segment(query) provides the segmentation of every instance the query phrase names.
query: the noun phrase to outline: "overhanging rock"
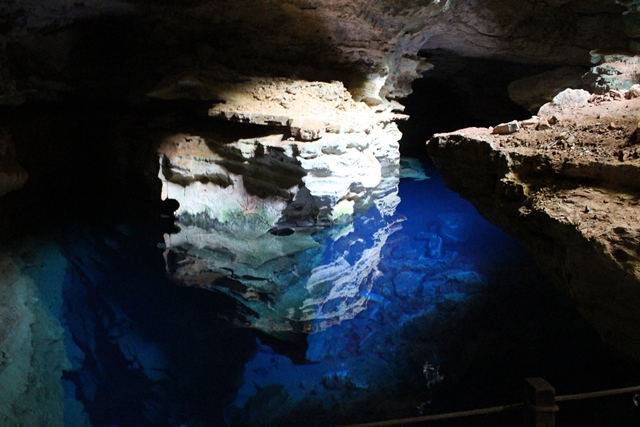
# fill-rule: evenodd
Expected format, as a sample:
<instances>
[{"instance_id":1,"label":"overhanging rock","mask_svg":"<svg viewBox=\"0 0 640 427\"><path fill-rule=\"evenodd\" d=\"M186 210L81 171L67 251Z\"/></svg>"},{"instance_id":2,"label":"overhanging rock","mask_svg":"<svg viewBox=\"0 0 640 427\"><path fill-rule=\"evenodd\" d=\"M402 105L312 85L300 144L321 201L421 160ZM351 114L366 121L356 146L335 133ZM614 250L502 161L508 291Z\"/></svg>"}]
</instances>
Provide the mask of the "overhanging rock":
<instances>
[{"instance_id":1,"label":"overhanging rock","mask_svg":"<svg viewBox=\"0 0 640 427\"><path fill-rule=\"evenodd\" d=\"M509 135L492 134L490 129L472 128L434 136L428 144L428 151L450 187L472 202L483 215L516 237L529 249L559 288L573 299L578 309L607 342L626 354L640 361L640 346L635 338L640 317L640 208L637 195L640 190L640 152L637 141L639 124L637 115L629 115L629 111L640 111L640 98L627 99L617 91L603 95L592 96L584 106L549 103L541 108L539 117L520 122L522 130Z\"/></svg>"}]
</instances>

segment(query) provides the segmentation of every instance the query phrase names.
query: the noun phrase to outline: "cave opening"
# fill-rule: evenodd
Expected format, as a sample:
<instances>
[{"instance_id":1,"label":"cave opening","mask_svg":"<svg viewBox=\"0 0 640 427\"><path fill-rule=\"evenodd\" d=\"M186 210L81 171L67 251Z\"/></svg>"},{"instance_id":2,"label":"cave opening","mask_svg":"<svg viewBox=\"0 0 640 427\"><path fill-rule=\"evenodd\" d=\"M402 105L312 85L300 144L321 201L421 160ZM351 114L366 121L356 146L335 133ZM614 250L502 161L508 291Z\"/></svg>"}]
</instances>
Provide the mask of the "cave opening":
<instances>
[{"instance_id":1,"label":"cave opening","mask_svg":"<svg viewBox=\"0 0 640 427\"><path fill-rule=\"evenodd\" d=\"M525 64L486 58L467 57L442 49L421 50L418 54L434 67L423 73L421 78L414 81L412 87L413 93L402 101L410 118L407 122L398 122L403 135L400 148L402 156L427 158L424 144L436 133L450 132L468 127L491 127L505 122L530 118L534 114L513 101L509 96L508 86L511 82L557 68L556 65Z\"/></svg>"}]
</instances>

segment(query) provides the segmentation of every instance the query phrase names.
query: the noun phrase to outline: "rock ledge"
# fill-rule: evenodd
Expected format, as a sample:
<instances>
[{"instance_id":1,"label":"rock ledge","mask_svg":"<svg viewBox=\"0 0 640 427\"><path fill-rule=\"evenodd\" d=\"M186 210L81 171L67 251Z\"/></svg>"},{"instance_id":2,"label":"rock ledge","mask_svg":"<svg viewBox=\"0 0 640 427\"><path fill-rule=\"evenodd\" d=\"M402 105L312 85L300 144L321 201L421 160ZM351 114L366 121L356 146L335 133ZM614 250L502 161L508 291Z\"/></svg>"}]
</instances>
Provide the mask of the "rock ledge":
<instances>
[{"instance_id":1,"label":"rock ledge","mask_svg":"<svg viewBox=\"0 0 640 427\"><path fill-rule=\"evenodd\" d=\"M505 135L492 133L492 129L472 128L434 136L428 144L428 151L450 187L473 202L480 213L519 239L536 257L558 287L572 297L580 310L607 342L626 354L640 361L640 345L636 339L636 326L640 321L640 127L639 119L640 100L629 90L591 96L584 106L549 103L541 108L540 115L519 123L520 131Z\"/></svg>"}]
</instances>

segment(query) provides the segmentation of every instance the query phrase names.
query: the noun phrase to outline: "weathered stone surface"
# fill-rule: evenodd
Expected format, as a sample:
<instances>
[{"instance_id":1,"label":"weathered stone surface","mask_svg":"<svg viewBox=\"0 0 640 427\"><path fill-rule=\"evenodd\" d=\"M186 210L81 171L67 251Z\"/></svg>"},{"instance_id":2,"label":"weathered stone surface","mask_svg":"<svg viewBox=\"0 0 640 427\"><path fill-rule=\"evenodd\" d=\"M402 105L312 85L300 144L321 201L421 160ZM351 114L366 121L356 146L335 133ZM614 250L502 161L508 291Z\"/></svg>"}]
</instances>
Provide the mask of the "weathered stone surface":
<instances>
[{"instance_id":1,"label":"weathered stone surface","mask_svg":"<svg viewBox=\"0 0 640 427\"><path fill-rule=\"evenodd\" d=\"M620 25L621 17L624 7L610 2L598 2L592 1L574 2L558 1L542 3L527 3L496 0L489 1L469 1L447 2L453 12L449 20L435 25L431 29L423 47L429 49L441 47L452 50L464 55L531 62L546 62L553 57L560 64L571 64L568 58L584 58L585 53L576 41L580 39L586 41L586 46L597 47L626 47L627 42L610 33L605 39L596 40L605 34L596 35L596 28L601 25ZM588 13L579 18L575 15L582 12ZM603 24L606 20L611 20L609 24Z\"/></svg>"},{"instance_id":2,"label":"weathered stone surface","mask_svg":"<svg viewBox=\"0 0 640 427\"><path fill-rule=\"evenodd\" d=\"M626 92L625 96L628 100L629 99L640 97L640 84L636 84L632 86L631 86L629 90Z\"/></svg>"},{"instance_id":3,"label":"weathered stone surface","mask_svg":"<svg viewBox=\"0 0 640 427\"><path fill-rule=\"evenodd\" d=\"M295 138L304 141L311 141L320 139L324 136L326 125L321 121L313 119L292 119L290 125L291 135Z\"/></svg>"},{"instance_id":4,"label":"weathered stone surface","mask_svg":"<svg viewBox=\"0 0 640 427\"><path fill-rule=\"evenodd\" d=\"M225 86L225 93L219 95L222 102L218 103L209 110L209 115L220 119L255 124L288 127L291 135L305 141L321 138L325 130L330 133L345 133L364 132L379 123L386 123L406 117L392 112L391 107L376 113L364 103L354 101L351 94L341 82L312 82L281 78L254 78L237 84L229 83ZM301 138L303 132L309 139Z\"/></svg>"},{"instance_id":5,"label":"weathered stone surface","mask_svg":"<svg viewBox=\"0 0 640 427\"><path fill-rule=\"evenodd\" d=\"M163 183L162 198L176 199L180 204L177 214L181 221L196 222L204 220L218 227L240 220L242 216L260 217L262 225L254 231L258 235L275 226L276 222L295 217L295 223L317 224L347 221L360 205L372 203L372 191L381 183L384 176L397 177L399 157L399 133L393 119L400 116L389 111L375 112L362 102L355 102L341 83L306 82L281 79L272 80L254 79L235 89L227 102L216 105L209 113L213 116L263 125L268 111L274 119L267 122L275 128L265 128L265 137L239 138L234 141L212 135L207 138L176 133L167 135L160 144L160 177ZM306 188L305 201L318 208L304 211L310 216L304 218L287 206L300 203L296 195L301 188ZM281 215L286 209L288 213L285 218Z\"/></svg>"},{"instance_id":6,"label":"weathered stone surface","mask_svg":"<svg viewBox=\"0 0 640 427\"><path fill-rule=\"evenodd\" d=\"M61 383L62 371L66 362L63 340L63 331L59 323L43 305L38 291L33 282L28 276L24 275L16 264L21 261L4 251L0 256L0 424L8 426L46 425L63 427L63 402L64 394Z\"/></svg>"},{"instance_id":7,"label":"weathered stone surface","mask_svg":"<svg viewBox=\"0 0 640 427\"><path fill-rule=\"evenodd\" d=\"M606 62L591 68L590 71L583 76L583 80L586 89L595 94L604 94L612 90L628 90L632 85L637 83L640 79L640 56L620 55L613 60Z\"/></svg>"},{"instance_id":8,"label":"weathered stone surface","mask_svg":"<svg viewBox=\"0 0 640 427\"><path fill-rule=\"evenodd\" d=\"M108 97L139 98L162 82L172 82L156 95L166 99L214 99L219 92L219 84L236 80L241 76L296 76L308 80L342 80L358 100L366 99L370 106L404 96L411 91L410 84L429 66L416 55L420 49L448 49L463 55L488 57L530 62L575 63L584 59L590 48L627 46L628 40L624 34L608 29L620 27L625 6L599 1L526 3L501 0L479 1L404 1L380 0L358 1L274 0L221 2L128 0L47 1L26 0L4 4L0 10L0 19L4 24L0 33L0 101L9 105L31 99L53 99L64 93Z\"/></svg>"},{"instance_id":9,"label":"weathered stone surface","mask_svg":"<svg viewBox=\"0 0 640 427\"><path fill-rule=\"evenodd\" d=\"M471 200L482 214L518 238L537 258L558 287L572 297L582 314L590 321L605 340L626 354L640 360L640 346L635 338L635 326L640 320L640 237L637 225L640 218L636 195L640 178L640 154L636 140L638 119L628 111L640 111L640 100L636 98L627 100L621 97L594 98L585 106L555 107L553 120L541 110L541 118L553 123L547 130L525 127L516 135L492 135L488 129L474 128L434 136L427 148L449 186Z\"/></svg>"},{"instance_id":10,"label":"weathered stone surface","mask_svg":"<svg viewBox=\"0 0 640 427\"><path fill-rule=\"evenodd\" d=\"M553 121L554 114L558 113L564 109L574 107L584 107L593 95L589 92L582 89L565 89L554 97L551 102L544 104L540 109L538 114L543 117L547 117L547 120L551 119Z\"/></svg>"},{"instance_id":11,"label":"weathered stone surface","mask_svg":"<svg viewBox=\"0 0 640 427\"><path fill-rule=\"evenodd\" d=\"M516 121L510 121L512 122L504 123L495 126L492 131L492 133L497 134L505 135L506 134L511 134L519 131L520 130L520 126L518 122Z\"/></svg>"},{"instance_id":12,"label":"weathered stone surface","mask_svg":"<svg viewBox=\"0 0 640 427\"><path fill-rule=\"evenodd\" d=\"M511 83L508 85L509 96L514 102L522 106L531 112L535 112L544 104L552 100L561 91L568 88L575 89L579 89L583 87L582 76L587 70L581 67L575 67L567 66L518 80Z\"/></svg>"},{"instance_id":13,"label":"weathered stone surface","mask_svg":"<svg viewBox=\"0 0 640 427\"><path fill-rule=\"evenodd\" d=\"M565 89L556 95L551 101L558 107L562 109L570 107L582 107L586 105L591 96L590 92L580 89Z\"/></svg>"}]
</instances>

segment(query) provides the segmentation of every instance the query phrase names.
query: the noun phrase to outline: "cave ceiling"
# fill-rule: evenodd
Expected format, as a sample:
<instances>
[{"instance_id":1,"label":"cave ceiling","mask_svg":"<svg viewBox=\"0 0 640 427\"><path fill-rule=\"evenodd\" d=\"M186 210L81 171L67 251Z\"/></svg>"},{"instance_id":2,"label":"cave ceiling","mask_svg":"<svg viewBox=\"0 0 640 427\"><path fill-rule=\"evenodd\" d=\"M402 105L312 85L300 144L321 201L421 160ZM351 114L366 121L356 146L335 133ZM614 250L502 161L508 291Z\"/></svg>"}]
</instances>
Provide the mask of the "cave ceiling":
<instances>
[{"instance_id":1,"label":"cave ceiling","mask_svg":"<svg viewBox=\"0 0 640 427\"><path fill-rule=\"evenodd\" d=\"M576 0L572 1L456 0L308 0L162 1L140 0L13 0L0 4L0 105L18 105L30 100L55 100L66 97L100 98L138 101L164 81L179 75L216 85L250 76L279 76L322 81L341 80L357 97L359 88L372 80L381 81L380 96L399 98L409 93L411 82L429 67L417 55L421 49L444 49L463 56L483 57L525 63L572 64L589 62L589 50L597 48L623 48L628 43L620 24L624 7L614 1ZM216 98L215 89L208 97Z\"/></svg>"}]
</instances>

